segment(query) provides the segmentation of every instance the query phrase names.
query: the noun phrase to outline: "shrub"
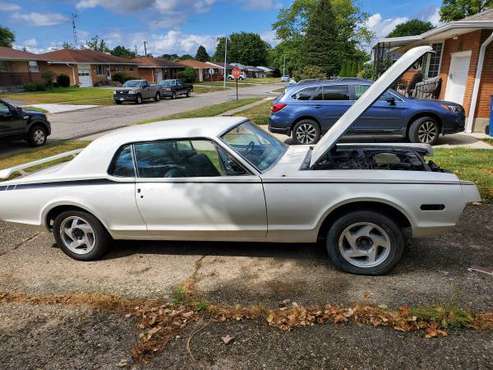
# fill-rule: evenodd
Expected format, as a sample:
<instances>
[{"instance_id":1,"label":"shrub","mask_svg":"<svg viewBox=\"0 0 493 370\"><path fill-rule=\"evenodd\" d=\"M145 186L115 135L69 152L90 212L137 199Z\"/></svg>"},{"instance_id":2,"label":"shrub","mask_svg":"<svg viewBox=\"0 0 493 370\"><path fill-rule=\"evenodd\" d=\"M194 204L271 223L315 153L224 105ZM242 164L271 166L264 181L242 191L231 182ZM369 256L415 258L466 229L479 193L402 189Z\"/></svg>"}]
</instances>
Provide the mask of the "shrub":
<instances>
[{"instance_id":1,"label":"shrub","mask_svg":"<svg viewBox=\"0 0 493 370\"><path fill-rule=\"evenodd\" d=\"M195 71L193 68L187 67L182 71L178 72L177 77L185 82L190 83L194 83L196 80L196 76Z\"/></svg>"},{"instance_id":2,"label":"shrub","mask_svg":"<svg viewBox=\"0 0 493 370\"><path fill-rule=\"evenodd\" d=\"M55 78L55 74L53 71L47 70L49 71L44 71L41 75L42 78L47 86L50 87L52 86Z\"/></svg>"},{"instance_id":3,"label":"shrub","mask_svg":"<svg viewBox=\"0 0 493 370\"><path fill-rule=\"evenodd\" d=\"M34 83L29 83L24 85L23 88L26 91L32 91L30 92L37 91L45 91L49 88L48 87L45 83L39 82L32 82Z\"/></svg>"},{"instance_id":4,"label":"shrub","mask_svg":"<svg viewBox=\"0 0 493 370\"><path fill-rule=\"evenodd\" d=\"M57 76L56 81L56 82L59 87L69 87L70 85L70 77L64 74L61 74Z\"/></svg>"},{"instance_id":5,"label":"shrub","mask_svg":"<svg viewBox=\"0 0 493 370\"><path fill-rule=\"evenodd\" d=\"M325 79L328 77L327 76L323 71L321 67L312 65L307 65L309 66L305 66L302 70L295 71L294 73L294 77L297 81L301 80L310 79Z\"/></svg>"},{"instance_id":6,"label":"shrub","mask_svg":"<svg viewBox=\"0 0 493 370\"><path fill-rule=\"evenodd\" d=\"M117 82L118 82L121 84L125 83L126 81L131 80L139 79L139 78L134 76L130 76L120 72L119 72L112 74L112 81Z\"/></svg>"}]
</instances>

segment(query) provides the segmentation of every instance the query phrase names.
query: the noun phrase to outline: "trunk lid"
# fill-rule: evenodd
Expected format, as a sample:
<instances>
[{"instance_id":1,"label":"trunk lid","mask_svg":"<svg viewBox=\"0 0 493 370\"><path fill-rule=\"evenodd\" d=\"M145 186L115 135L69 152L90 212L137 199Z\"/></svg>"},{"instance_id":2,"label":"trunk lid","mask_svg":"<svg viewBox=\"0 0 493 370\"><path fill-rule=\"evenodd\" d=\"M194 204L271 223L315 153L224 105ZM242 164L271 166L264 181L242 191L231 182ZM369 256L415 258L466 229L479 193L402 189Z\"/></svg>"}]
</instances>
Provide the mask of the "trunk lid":
<instances>
[{"instance_id":1,"label":"trunk lid","mask_svg":"<svg viewBox=\"0 0 493 370\"><path fill-rule=\"evenodd\" d=\"M337 142L357 119L375 102L383 95L400 76L420 58L427 53L434 51L431 46L422 46L411 49L407 52L397 61L376 81L369 88L346 112L329 130L314 147L311 155L310 166L314 166L324 155L332 149Z\"/></svg>"}]
</instances>

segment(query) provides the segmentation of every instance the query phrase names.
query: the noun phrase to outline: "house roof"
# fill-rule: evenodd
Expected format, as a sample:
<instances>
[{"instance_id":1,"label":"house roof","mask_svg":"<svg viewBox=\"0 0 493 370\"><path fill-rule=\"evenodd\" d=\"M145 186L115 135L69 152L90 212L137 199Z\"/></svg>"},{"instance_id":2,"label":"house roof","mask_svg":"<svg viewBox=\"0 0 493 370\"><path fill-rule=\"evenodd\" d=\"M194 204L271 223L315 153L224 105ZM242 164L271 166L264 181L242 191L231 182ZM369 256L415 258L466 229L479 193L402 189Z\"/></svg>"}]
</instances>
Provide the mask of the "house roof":
<instances>
[{"instance_id":1,"label":"house roof","mask_svg":"<svg viewBox=\"0 0 493 370\"><path fill-rule=\"evenodd\" d=\"M42 56L28 52L6 47L0 47L0 60L25 61L43 61L44 59Z\"/></svg>"},{"instance_id":2,"label":"house roof","mask_svg":"<svg viewBox=\"0 0 493 370\"><path fill-rule=\"evenodd\" d=\"M60 63L79 64L83 63L92 64L124 64L135 65L135 63L130 59L114 56L110 54L87 49L61 49L41 54L41 55L46 61L53 63Z\"/></svg>"},{"instance_id":3,"label":"house roof","mask_svg":"<svg viewBox=\"0 0 493 370\"><path fill-rule=\"evenodd\" d=\"M157 58L149 56L145 57L139 57L132 59L132 63L133 62L137 64L139 68L183 68L183 66L166 59L162 58Z\"/></svg>"},{"instance_id":4,"label":"house roof","mask_svg":"<svg viewBox=\"0 0 493 370\"><path fill-rule=\"evenodd\" d=\"M419 44L427 42L439 41L482 29L493 29L493 9L488 9L475 15L464 18L464 19L444 24L437 27L420 35L388 38L383 38L377 41L376 45L383 44L388 47L403 47L419 45Z\"/></svg>"},{"instance_id":5,"label":"house roof","mask_svg":"<svg viewBox=\"0 0 493 370\"><path fill-rule=\"evenodd\" d=\"M177 62L179 64L188 67L196 69L210 69L211 67L211 65L206 63L191 59L187 59L189 60L181 60Z\"/></svg>"}]
</instances>

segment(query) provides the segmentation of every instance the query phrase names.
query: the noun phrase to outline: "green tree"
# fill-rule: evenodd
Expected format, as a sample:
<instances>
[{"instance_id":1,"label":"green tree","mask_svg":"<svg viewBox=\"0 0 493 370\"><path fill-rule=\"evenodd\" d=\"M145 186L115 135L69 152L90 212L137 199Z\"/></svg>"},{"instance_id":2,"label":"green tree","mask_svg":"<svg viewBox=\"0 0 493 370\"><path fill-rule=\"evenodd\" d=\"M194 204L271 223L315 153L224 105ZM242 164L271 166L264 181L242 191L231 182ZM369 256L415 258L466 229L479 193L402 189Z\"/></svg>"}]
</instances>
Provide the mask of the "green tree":
<instances>
[{"instance_id":1,"label":"green tree","mask_svg":"<svg viewBox=\"0 0 493 370\"><path fill-rule=\"evenodd\" d=\"M478 13L483 11L488 8L493 7L493 0L443 0L440 10L441 21L446 22L455 21Z\"/></svg>"},{"instance_id":2,"label":"green tree","mask_svg":"<svg viewBox=\"0 0 493 370\"><path fill-rule=\"evenodd\" d=\"M124 46L121 46L119 45L112 49L110 53L115 56L122 57L130 58L134 58L136 56L135 52L132 51Z\"/></svg>"},{"instance_id":3,"label":"green tree","mask_svg":"<svg viewBox=\"0 0 493 370\"><path fill-rule=\"evenodd\" d=\"M86 47L95 51L104 52L109 52L110 50L107 45L104 39L98 37L100 36L96 35L90 40L86 42Z\"/></svg>"},{"instance_id":4,"label":"green tree","mask_svg":"<svg viewBox=\"0 0 493 370\"><path fill-rule=\"evenodd\" d=\"M73 49L75 48L70 42L64 41L66 42L63 42L62 48L65 49Z\"/></svg>"},{"instance_id":5,"label":"green tree","mask_svg":"<svg viewBox=\"0 0 493 370\"><path fill-rule=\"evenodd\" d=\"M195 59L202 62L206 62L210 60L210 57L206 50L206 49L204 46L200 45L197 50L196 54Z\"/></svg>"},{"instance_id":6,"label":"green tree","mask_svg":"<svg viewBox=\"0 0 493 370\"><path fill-rule=\"evenodd\" d=\"M5 47L12 47L12 45L15 40L15 36L13 32L9 29L5 27L0 27L0 46Z\"/></svg>"},{"instance_id":7,"label":"green tree","mask_svg":"<svg viewBox=\"0 0 493 370\"><path fill-rule=\"evenodd\" d=\"M412 19L404 23L398 24L391 33L389 33L388 37L395 37L410 36L419 35L434 28L431 22L419 20L420 19Z\"/></svg>"},{"instance_id":8,"label":"green tree","mask_svg":"<svg viewBox=\"0 0 493 370\"><path fill-rule=\"evenodd\" d=\"M260 34L255 33L240 32L242 33L234 33L229 36L228 41L228 62L234 62L246 65L253 65L255 66L268 64L267 63L268 52L271 46L261 39ZM225 43L225 37L219 38L214 56L214 61L224 61Z\"/></svg>"},{"instance_id":9,"label":"green tree","mask_svg":"<svg viewBox=\"0 0 493 370\"><path fill-rule=\"evenodd\" d=\"M304 61L307 66L319 66L327 76L333 76L339 73L341 65L341 48L337 36L338 31L335 17L330 0L319 0L314 12L312 12L307 23L304 41Z\"/></svg>"}]
</instances>

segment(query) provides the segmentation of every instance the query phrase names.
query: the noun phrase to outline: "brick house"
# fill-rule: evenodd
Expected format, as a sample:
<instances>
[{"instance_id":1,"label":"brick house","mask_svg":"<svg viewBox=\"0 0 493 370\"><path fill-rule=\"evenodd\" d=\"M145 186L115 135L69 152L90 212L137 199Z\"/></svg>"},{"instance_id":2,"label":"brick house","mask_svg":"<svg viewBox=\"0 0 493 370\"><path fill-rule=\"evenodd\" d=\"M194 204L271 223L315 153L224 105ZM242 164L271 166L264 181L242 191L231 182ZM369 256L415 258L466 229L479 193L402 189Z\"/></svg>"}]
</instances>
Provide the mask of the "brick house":
<instances>
[{"instance_id":1,"label":"brick house","mask_svg":"<svg viewBox=\"0 0 493 370\"><path fill-rule=\"evenodd\" d=\"M493 95L493 8L455 22L445 24L417 36L386 38L379 40L374 49L374 55L377 55L376 50L383 48L403 52L410 48L421 45L429 45L433 47L435 54L426 56L422 64L422 72L425 79L440 77L442 86L439 95L439 99L452 101L462 104L466 111L466 132L484 132L485 128L489 122L490 113L489 108L490 100Z\"/></svg>"},{"instance_id":2,"label":"brick house","mask_svg":"<svg viewBox=\"0 0 493 370\"><path fill-rule=\"evenodd\" d=\"M162 80L171 79L176 79L178 72L184 70L185 67L181 65L165 59L146 56L148 57L138 57L131 60L137 64L138 72L139 77L146 80L151 83L157 83Z\"/></svg>"},{"instance_id":3,"label":"brick house","mask_svg":"<svg viewBox=\"0 0 493 370\"><path fill-rule=\"evenodd\" d=\"M107 84L111 79L112 74L117 73L122 73L128 76L134 76L138 78L137 64L130 59L118 57L105 53L87 49L61 49L39 55L47 62L44 68L53 71L56 75L63 74L69 76L71 85L77 85L81 87L89 87L100 84Z\"/></svg>"},{"instance_id":4,"label":"brick house","mask_svg":"<svg viewBox=\"0 0 493 370\"><path fill-rule=\"evenodd\" d=\"M0 47L0 87L5 88L18 87L28 83L37 82L42 82L41 70L46 64L43 57L39 55L6 47Z\"/></svg>"},{"instance_id":5,"label":"brick house","mask_svg":"<svg viewBox=\"0 0 493 370\"><path fill-rule=\"evenodd\" d=\"M184 67L193 68L196 73L196 77L197 81L211 81L218 80L223 78L223 70L220 68L204 62L197 61L197 60L190 59L188 60L181 60L176 62Z\"/></svg>"}]
</instances>

